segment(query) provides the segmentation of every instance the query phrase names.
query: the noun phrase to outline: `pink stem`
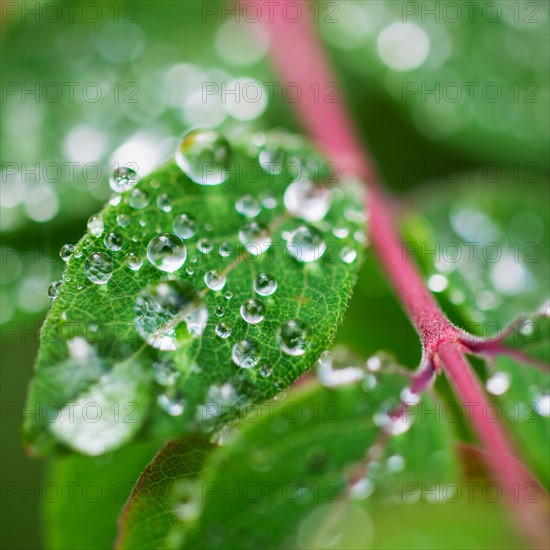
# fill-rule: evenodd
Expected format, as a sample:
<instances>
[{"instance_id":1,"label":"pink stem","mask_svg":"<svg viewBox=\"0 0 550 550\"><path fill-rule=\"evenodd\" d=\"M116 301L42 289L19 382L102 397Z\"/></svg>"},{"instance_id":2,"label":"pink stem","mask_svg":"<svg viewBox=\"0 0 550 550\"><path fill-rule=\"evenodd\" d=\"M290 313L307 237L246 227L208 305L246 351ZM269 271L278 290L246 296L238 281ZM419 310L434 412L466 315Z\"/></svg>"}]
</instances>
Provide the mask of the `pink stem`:
<instances>
[{"instance_id":1,"label":"pink stem","mask_svg":"<svg viewBox=\"0 0 550 550\"><path fill-rule=\"evenodd\" d=\"M437 354L443 363L447 374L455 391L468 410L472 424L480 440L490 452L487 456L488 463L509 503L514 507L525 533L537 548L546 548L548 534L540 527L546 525L544 507L537 504L533 506L528 505L528 496L533 487L532 483L533 479L522 465L514 458L515 454L500 424L491 420L483 411L487 411L488 403L485 395L471 369L456 345L450 342L443 342L437 350Z\"/></svg>"}]
</instances>

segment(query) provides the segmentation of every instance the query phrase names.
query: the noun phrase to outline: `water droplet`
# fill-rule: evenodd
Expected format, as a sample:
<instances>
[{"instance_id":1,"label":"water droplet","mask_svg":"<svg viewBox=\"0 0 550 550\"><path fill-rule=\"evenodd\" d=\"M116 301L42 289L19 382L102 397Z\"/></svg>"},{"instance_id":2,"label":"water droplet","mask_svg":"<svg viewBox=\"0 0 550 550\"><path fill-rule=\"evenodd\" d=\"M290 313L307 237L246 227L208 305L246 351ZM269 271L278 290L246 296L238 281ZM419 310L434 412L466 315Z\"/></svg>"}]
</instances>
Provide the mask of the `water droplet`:
<instances>
[{"instance_id":1,"label":"water droplet","mask_svg":"<svg viewBox=\"0 0 550 550\"><path fill-rule=\"evenodd\" d=\"M233 293L231 291L227 291L224 293L224 297L228 300L231 300L233 297Z\"/></svg>"},{"instance_id":2,"label":"water droplet","mask_svg":"<svg viewBox=\"0 0 550 550\"><path fill-rule=\"evenodd\" d=\"M185 213L183 213L176 218L173 223L173 230L180 238L185 239L189 239L193 237L196 233L197 229L197 223L195 219L191 216Z\"/></svg>"},{"instance_id":3,"label":"water droplet","mask_svg":"<svg viewBox=\"0 0 550 550\"><path fill-rule=\"evenodd\" d=\"M157 198L157 205L161 211L166 212L170 212L172 209L172 202L170 198L166 193L161 193Z\"/></svg>"},{"instance_id":4,"label":"water droplet","mask_svg":"<svg viewBox=\"0 0 550 550\"><path fill-rule=\"evenodd\" d=\"M420 395L417 393L413 393L409 387L405 387L400 393L400 398L402 402L408 405L415 405L419 403L421 399Z\"/></svg>"},{"instance_id":5,"label":"water droplet","mask_svg":"<svg viewBox=\"0 0 550 550\"><path fill-rule=\"evenodd\" d=\"M240 312L242 317L247 323L252 324L257 324L261 322L264 318L266 309L264 304L262 300L258 298L250 298L243 303L240 308Z\"/></svg>"},{"instance_id":6,"label":"water droplet","mask_svg":"<svg viewBox=\"0 0 550 550\"><path fill-rule=\"evenodd\" d=\"M222 290L226 283L226 278L224 274L217 270L211 270L204 274L204 279L206 286L212 290L217 291Z\"/></svg>"},{"instance_id":7,"label":"water droplet","mask_svg":"<svg viewBox=\"0 0 550 550\"><path fill-rule=\"evenodd\" d=\"M269 296L273 294L277 289L277 282L274 276L268 273L262 273L255 279L254 284L254 289L259 295L264 296Z\"/></svg>"},{"instance_id":8,"label":"water droplet","mask_svg":"<svg viewBox=\"0 0 550 550\"><path fill-rule=\"evenodd\" d=\"M221 322L221 323L217 324L215 328L215 333L219 338L226 339L230 337L231 333L232 333L231 328L227 323Z\"/></svg>"},{"instance_id":9,"label":"water droplet","mask_svg":"<svg viewBox=\"0 0 550 550\"><path fill-rule=\"evenodd\" d=\"M367 478L362 478L350 485L350 495L353 500L363 500L368 498L374 492L375 488L375 484L371 479Z\"/></svg>"},{"instance_id":10,"label":"water droplet","mask_svg":"<svg viewBox=\"0 0 550 550\"><path fill-rule=\"evenodd\" d=\"M96 215L92 215L89 219L87 224L87 228L90 233L95 237L100 237L104 230L104 224L102 215L98 214Z\"/></svg>"},{"instance_id":11,"label":"water droplet","mask_svg":"<svg viewBox=\"0 0 550 550\"><path fill-rule=\"evenodd\" d=\"M127 201L130 207L137 210L142 209L148 206L150 202L150 199L147 193L139 189L133 189L129 195Z\"/></svg>"},{"instance_id":12,"label":"water droplet","mask_svg":"<svg viewBox=\"0 0 550 550\"><path fill-rule=\"evenodd\" d=\"M232 349L232 361L238 366L246 369L251 368L257 365L259 361L258 349L256 345L246 340L242 340L234 345Z\"/></svg>"},{"instance_id":13,"label":"water droplet","mask_svg":"<svg viewBox=\"0 0 550 550\"><path fill-rule=\"evenodd\" d=\"M356 366L356 360L346 349L337 347L334 352L326 351L320 356L316 366L316 372L320 381L324 386L333 387L355 383L361 380L365 377L365 373L361 368Z\"/></svg>"},{"instance_id":14,"label":"water droplet","mask_svg":"<svg viewBox=\"0 0 550 550\"><path fill-rule=\"evenodd\" d=\"M53 299L57 298L62 286L62 281L54 281L49 285L48 290L48 296Z\"/></svg>"},{"instance_id":15,"label":"water droplet","mask_svg":"<svg viewBox=\"0 0 550 550\"><path fill-rule=\"evenodd\" d=\"M262 146L259 152L258 160L260 165L264 171L271 175L280 174L283 170L286 159L286 153L280 144L278 139L271 139Z\"/></svg>"},{"instance_id":16,"label":"water droplet","mask_svg":"<svg viewBox=\"0 0 550 550\"><path fill-rule=\"evenodd\" d=\"M138 271L142 266L143 265L143 261L140 256L134 253L130 253L126 255L125 260L129 268L134 271Z\"/></svg>"},{"instance_id":17,"label":"water droplet","mask_svg":"<svg viewBox=\"0 0 550 550\"><path fill-rule=\"evenodd\" d=\"M107 249L114 251L119 251L122 247L122 238L116 234L111 232L106 235L104 239L104 243Z\"/></svg>"},{"instance_id":18,"label":"water droplet","mask_svg":"<svg viewBox=\"0 0 550 550\"><path fill-rule=\"evenodd\" d=\"M264 194L261 199L261 203L263 207L269 210L276 208L278 203L276 198L270 194Z\"/></svg>"},{"instance_id":19,"label":"water droplet","mask_svg":"<svg viewBox=\"0 0 550 550\"><path fill-rule=\"evenodd\" d=\"M272 368L269 366L267 365L263 365L259 370L259 372L261 376L266 378L271 376L272 372Z\"/></svg>"},{"instance_id":20,"label":"water droplet","mask_svg":"<svg viewBox=\"0 0 550 550\"><path fill-rule=\"evenodd\" d=\"M185 410L186 402L181 396L180 392L174 392L166 393L158 395L157 401L158 405L166 412L171 416L181 416Z\"/></svg>"},{"instance_id":21,"label":"water droplet","mask_svg":"<svg viewBox=\"0 0 550 550\"><path fill-rule=\"evenodd\" d=\"M387 433L391 435L399 435L408 431L411 427L413 423L414 417L412 414L406 414L394 416L385 411L386 412L381 412L374 415L373 420L374 424L382 428Z\"/></svg>"},{"instance_id":22,"label":"water droplet","mask_svg":"<svg viewBox=\"0 0 550 550\"><path fill-rule=\"evenodd\" d=\"M257 200L250 195L245 195L236 201L235 206L237 212L244 216L248 218L254 218L260 213L261 209L259 204Z\"/></svg>"},{"instance_id":23,"label":"water droplet","mask_svg":"<svg viewBox=\"0 0 550 550\"><path fill-rule=\"evenodd\" d=\"M197 292L187 283L176 280L170 280L153 284L141 292L136 299L135 310L137 316L135 320L137 332L148 344L157 349L168 351L174 351L193 336L201 335L205 328L208 317L208 310Z\"/></svg>"},{"instance_id":24,"label":"water droplet","mask_svg":"<svg viewBox=\"0 0 550 550\"><path fill-rule=\"evenodd\" d=\"M510 379L507 373L503 372L495 372L486 382L486 388L488 392L494 395L502 395L509 389L510 385Z\"/></svg>"},{"instance_id":25,"label":"water droplet","mask_svg":"<svg viewBox=\"0 0 550 550\"><path fill-rule=\"evenodd\" d=\"M430 290L434 292L441 292L446 289L448 285L448 281L446 277L440 274L433 274L428 280L427 284Z\"/></svg>"},{"instance_id":26,"label":"water droplet","mask_svg":"<svg viewBox=\"0 0 550 550\"><path fill-rule=\"evenodd\" d=\"M314 222L322 220L325 216L330 206L331 200L331 195L329 190L320 185L316 185L303 177L288 186L284 194L284 203L287 209L292 215L310 222Z\"/></svg>"},{"instance_id":27,"label":"water droplet","mask_svg":"<svg viewBox=\"0 0 550 550\"><path fill-rule=\"evenodd\" d=\"M112 190L116 193L122 193L131 189L135 186L139 178L136 171L129 167L123 166L115 169L112 173L109 183Z\"/></svg>"},{"instance_id":28,"label":"water droplet","mask_svg":"<svg viewBox=\"0 0 550 550\"><path fill-rule=\"evenodd\" d=\"M406 463L404 458L400 455L391 455L387 460L387 468L389 472L393 473L397 473L403 471L405 467Z\"/></svg>"},{"instance_id":29,"label":"water droplet","mask_svg":"<svg viewBox=\"0 0 550 550\"><path fill-rule=\"evenodd\" d=\"M228 177L227 171L231 154L229 143L222 135L214 130L198 130L188 132L180 144L176 153L176 162L185 174L193 181L201 185L217 185L223 183Z\"/></svg>"},{"instance_id":30,"label":"water droplet","mask_svg":"<svg viewBox=\"0 0 550 550\"><path fill-rule=\"evenodd\" d=\"M186 273L191 276L195 273L195 270L191 266L187 266L185 269Z\"/></svg>"},{"instance_id":31,"label":"water droplet","mask_svg":"<svg viewBox=\"0 0 550 550\"><path fill-rule=\"evenodd\" d=\"M130 218L128 215L124 214L118 214L116 218L117 224L121 227L126 227L128 226L130 222Z\"/></svg>"},{"instance_id":32,"label":"water droplet","mask_svg":"<svg viewBox=\"0 0 550 550\"><path fill-rule=\"evenodd\" d=\"M349 234L349 229L348 229L344 227L336 227L332 229L332 232L334 236L340 239L346 238Z\"/></svg>"},{"instance_id":33,"label":"water droplet","mask_svg":"<svg viewBox=\"0 0 550 550\"><path fill-rule=\"evenodd\" d=\"M535 403L535 406L538 414L543 417L550 417L550 395L546 394L547 395L542 395L538 397Z\"/></svg>"},{"instance_id":34,"label":"water droplet","mask_svg":"<svg viewBox=\"0 0 550 550\"><path fill-rule=\"evenodd\" d=\"M225 313L225 308L222 306L217 306L215 309L215 315L222 318Z\"/></svg>"},{"instance_id":35,"label":"water droplet","mask_svg":"<svg viewBox=\"0 0 550 550\"><path fill-rule=\"evenodd\" d=\"M268 250L273 242L267 228L258 222L248 222L239 232L239 238L242 244L244 244L248 253L257 256Z\"/></svg>"},{"instance_id":36,"label":"water droplet","mask_svg":"<svg viewBox=\"0 0 550 550\"><path fill-rule=\"evenodd\" d=\"M287 240L287 249L289 254L297 261L307 263L320 259L326 250L326 245L320 232L314 228L305 225L301 225L289 234Z\"/></svg>"},{"instance_id":37,"label":"water droplet","mask_svg":"<svg viewBox=\"0 0 550 550\"><path fill-rule=\"evenodd\" d=\"M350 247L344 247L340 252L340 257L344 263L349 264L353 263L356 260L357 256L357 251L354 249Z\"/></svg>"},{"instance_id":38,"label":"water droplet","mask_svg":"<svg viewBox=\"0 0 550 550\"><path fill-rule=\"evenodd\" d=\"M122 198L120 194L113 194L108 201L111 206L118 206L121 202Z\"/></svg>"},{"instance_id":39,"label":"water droplet","mask_svg":"<svg viewBox=\"0 0 550 550\"><path fill-rule=\"evenodd\" d=\"M283 352L289 355L298 356L305 354L307 348L310 343L311 338L309 329L302 321L293 319L280 326L277 333L277 338Z\"/></svg>"},{"instance_id":40,"label":"water droplet","mask_svg":"<svg viewBox=\"0 0 550 550\"><path fill-rule=\"evenodd\" d=\"M186 259L187 253L186 248L183 242L177 235L169 233L163 233L152 238L147 247L147 257L151 264L160 270L168 272L173 272L181 268Z\"/></svg>"},{"instance_id":41,"label":"water droplet","mask_svg":"<svg viewBox=\"0 0 550 550\"><path fill-rule=\"evenodd\" d=\"M225 241L220 244L219 249L218 251L220 256L225 258L231 256L236 256L238 251L238 247L237 247L236 243L234 243Z\"/></svg>"},{"instance_id":42,"label":"water droplet","mask_svg":"<svg viewBox=\"0 0 550 550\"><path fill-rule=\"evenodd\" d=\"M197 243L197 247L200 252L204 254L209 254L213 251L214 247L214 243L207 240L208 239L202 238Z\"/></svg>"},{"instance_id":43,"label":"water droplet","mask_svg":"<svg viewBox=\"0 0 550 550\"><path fill-rule=\"evenodd\" d=\"M65 262L68 262L70 258L73 254L75 249L75 246L71 244L66 244L61 247L60 251L60 255L61 259Z\"/></svg>"},{"instance_id":44,"label":"water droplet","mask_svg":"<svg viewBox=\"0 0 550 550\"><path fill-rule=\"evenodd\" d=\"M87 277L93 284L106 284L112 276L113 266L110 257L101 252L95 252L86 258L84 265L84 270Z\"/></svg>"},{"instance_id":45,"label":"water droplet","mask_svg":"<svg viewBox=\"0 0 550 550\"><path fill-rule=\"evenodd\" d=\"M174 364L171 361L163 360L153 362L153 375L156 382L160 385L169 387L170 386L174 386L176 382L180 375L180 372L176 368Z\"/></svg>"}]
</instances>

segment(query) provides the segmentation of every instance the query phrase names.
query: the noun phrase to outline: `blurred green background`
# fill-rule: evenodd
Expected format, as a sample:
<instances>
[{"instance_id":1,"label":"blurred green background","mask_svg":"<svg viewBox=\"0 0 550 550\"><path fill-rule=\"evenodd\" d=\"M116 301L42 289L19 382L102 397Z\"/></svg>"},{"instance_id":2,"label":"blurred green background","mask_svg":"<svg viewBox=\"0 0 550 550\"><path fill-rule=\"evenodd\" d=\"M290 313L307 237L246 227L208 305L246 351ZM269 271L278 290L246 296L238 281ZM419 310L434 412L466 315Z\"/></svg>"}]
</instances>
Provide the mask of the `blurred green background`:
<instances>
[{"instance_id":1,"label":"blurred green background","mask_svg":"<svg viewBox=\"0 0 550 550\"><path fill-rule=\"evenodd\" d=\"M223 128L247 124L262 128L281 126L300 132L289 95L277 86L270 98L265 84L277 81L267 58L269 39L255 20L255 10L230 9L222 2L179 1L175 2L2 2L1 234L2 410L2 548L40 548L39 509L42 462L27 458L18 440L25 393L37 348L39 327L48 305L47 287L63 270L58 248L79 239L89 218L109 196L108 167L137 160L141 176L171 155L180 136L190 127L207 126ZM402 194L428 180L440 187L452 187L455 174L480 173L487 175L502 169L519 186L548 180L549 167L548 78L549 15L548 2L473 2L467 7L456 2L330 1L299 3L304 16L313 16L335 67L339 89L369 146L388 187ZM372 257L367 258L346 322L338 337L365 355L386 348L412 369L419 362L419 344ZM258 102L220 92L248 84L265 92ZM319 101L329 100L336 86L302 91L304 101L315 92Z\"/></svg>"}]
</instances>

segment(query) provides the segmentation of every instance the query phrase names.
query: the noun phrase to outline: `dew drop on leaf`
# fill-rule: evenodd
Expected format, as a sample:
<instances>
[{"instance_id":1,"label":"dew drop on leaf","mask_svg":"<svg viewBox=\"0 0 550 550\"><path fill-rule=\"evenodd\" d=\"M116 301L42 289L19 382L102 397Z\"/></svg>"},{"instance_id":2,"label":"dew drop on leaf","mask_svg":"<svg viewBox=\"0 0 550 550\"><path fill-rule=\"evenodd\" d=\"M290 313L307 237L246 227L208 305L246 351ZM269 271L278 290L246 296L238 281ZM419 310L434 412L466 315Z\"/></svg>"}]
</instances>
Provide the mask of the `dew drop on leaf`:
<instances>
[{"instance_id":1,"label":"dew drop on leaf","mask_svg":"<svg viewBox=\"0 0 550 550\"><path fill-rule=\"evenodd\" d=\"M488 392L494 395L502 395L509 389L510 385L510 379L507 373L503 372L495 372L486 382L486 388Z\"/></svg>"},{"instance_id":2,"label":"dew drop on leaf","mask_svg":"<svg viewBox=\"0 0 550 550\"><path fill-rule=\"evenodd\" d=\"M297 261L307 263L320 259L326 250L326 244L321 234L317 229L305 225L301 225L289 234L287 238L287 249L289 254Z\"/></svg>"},{"instance_id":3,"label":"dew drop on leaf","mask_svg":"<svg viewBox=\"0 0 550 550\"><path fill-rule=\"evenodd\" d=\"M114 251L119 251L122 247L122 238L116 234L110 231L104 238L104 243L107 249Z\"/></svg>"},{"instance_id":4,"label":"dew drop on leaf","mask_svg":"<svg viewBox=\"0 0 550 550\"><path fill-rule=\"evenodd\" d=\"M284 204L288 211L294 216L310 222L322 221L330 207L331 201L331 195L329 190L320 185L316 185L305 178L301 178L288 186L284 194Z\"/></svg>"},{"instance_id":5,"label":"dew drop on leaf","mask_svg":"<svg viewBox=\"0 0 550 550\"><path fill-rule=\"evenodd\" d=\"M169 391L159 395L157 399L157 402L160 407L171 416L181 416L185 409L186 402L178 391Z\"/></svg>"},{"instance_id":6,"label":"dew drop on leaf","mask_svg":"<svg viewBox=\"0 0 550 550\"><path fill-rule=\"evenodd\" d=\"M138 271L142 266L143 265L143 261L140 256L134 253L130 253L126 255L125 260L129 268L134 271Z\"/></svg>"},{"instance_id":7,"label":"dew drop on leaf","mask_svg":"<svg viewBox=\"0 0 550 550\"><path fill-rule=\"evenodd\" d=\"M137 333L152 347L165 351L173 351L188 341L193 335L197 336L202 334L208 318L208 310L194 288L182 281L172 280L154 284L140 292L136 299L135 308L136 317L135 322Z\"/></svg>"},{"instance_id":8,"label":"dew drop on leaf","mask_svg":"<svg viewBox=\"0 0 550 550\"><path fill-rule=\"evenodd\" d=\"M199 130L190 131L183 139L176 152L176 162L185 174L194 182L201 185L218 185L226 181L228 176L227 172L231 155L230 145L224 136L213 130Z\"/></svg>"},{"instance_id":9,"label":"dew drop on leaf","mask_svg":"<svg viewBox=\"0 0 550 550\"><path fill-rule=\"evenodd\" d=\"M100 237L104 230L104 226L103 217L99 214L95 214L97 215L92 215L89 219L87 223L87 228L91 235L95 237Z\"/></svg>"},{"instance_id":10,"label":"dew drop on leaf","mask_svg":"<svg viewBox=\"0 0 550 550\"><path fill-rule=\"evenodd\" d=\"M245 224L243 228L239 230L239 238L241 242L245 247L248 253L257 256L268 250L272 244L272 240L267 228L258 222L250 222Z\"/></svg>"},{"instance_id":11,"label":"dew drop on leaf","mask_svg":"<svg viewBox=\"0 0 550 550\"><path fill-rule=\"evenodd\" d=\"M211 270L206 272L204 276L204 280L207 287L212 290L217 291L223 289L226 283L226 279L225 275L221 272L217 270Z\"/></svg>"},{"instance_id":12,"label":"dew drop on leaf","mask_svg":"<svg viewBox=\"0 0 550 550\"><path fill-rule=\"evenodd\" d=\"M197 230L197 223L195 219L191 216L185 213L183 213L176 217L173 223L173 230L180 238L185 239L190 239L196 234Z\"/></svg>"},{"instance_id":13,"label":"dew drop on leaf","mask_svg":"<svg viewBox=\"0 0 550 550\"><path fill-rule=\"evenodd\" d=\"M177 370L172 362L167 360L161 360L153 362L153 376L155 380L159 385L167 387L174 386L176 382L180 375L180 372Z\"/></svg>"},{"instance_id":14,"label":"dew drop on leaf","mask_svg":"<svg viewBox=\"0 0 550 550\"><path fill-rule=\"evenodd\" d=\"M269 296L273 294L277 289L277 282L274 276L268 273L262 273L254 280L254 289L256 293L262 296Z\"/></svg>"},{"instance_id":15,"label":"dew drop on leaf","mask_svg":"<svg viewBox=\"0 0 550 550\"><path fill-rule=\"evenodd\" d=\"M148 206L150 202L150 199L147 193L139 189L133 189L129 195L127 201L130 207L134 209L139 210L144 208Z\"/></svg>"},{"instance_id":16,"label":"dew drop on leaf","mask_svg":"<svg viewBox=\"0 0 550 550\"><path fill-rule=\"evenodd\" d=\"M264 318L266 309L264 304L262 300L258 298L251 298L242 303L240 309L241 317L249 324L257 324L261 322Z\"/></svg>"},{"instance_id":17,"label":"dew drop on leaf","mask_svg":"<svg viewBox=\"0 0 550 550\"><path fill-rule=\"evenodd\" d=\"M64 262L68 262L68 261L73 254L75 249L74 245L70 244L66 244L61 247L59 255Z\"/></svg>"},{"instance_id":18,"label":"dew drop on leaf","mask_svg":"<svg viewBox=\"0 0 550 550\"><path fill-rule=\"evenodd\" d=\"M48 296L52 299L53 299L57 298L62 286L62 281L54 281L49 285L48 290Z\"/></svg>"},{"instance_id":19,"label":"dew drop on leaf","mask_svg":"<svg viewBox=\"0 0 550 550\"><path fill-rule=\"evenodd\" d=\"M177 235L170 233L163 233L152 238L147 247L147 258L152 265L165 272L173 272L181 268L185 261L187 256L186 248L183 242Z\"/></svg>"},{"instance_id":20,"label":"dew drop on leaf","mask_svg":"<svg viewBox=\"0 0 550 550\"><path fill-rule=\"evenodd\" d=\"M257 346L254 344L246 340L242 340L234 345L232 349L232 361L238 366L246 369L251 368L257 365L260 359Z\"/></svg>"},{"instance_id":21,"label":"dew drop on leaf","mask_svg":"<svg viewBox=\"0 0 550 550\"><path fill-rule=\"evenodd\" d=\"M257 200L250 195L245 195L236 201L235 206L238 213L248 218L255 218L260 213L261 209L259 204Z\"/></svg>"},{"instance_id":22,"label":"dew drop on leaf","mask_svg":"<svg viewBox=\"0 0 550 550\"><path fill-rule=\"evenodd\" d=\"M232 333L231 328L227 323L221 322L221 323L217 324L215 328L215 333L219 338L226 339L230 337L231 333Z\"/></svg>"},{"instance_id":23,"label":"dew drop on leaf","mask_svg":"<svg viewBox=\"0 0 550 550\"><path fill-rule=\"evenodd\" d=\"M200 252L204 254L209 254L214 250L214 244L207 239L203 238L198 240L197 247Z\"/></svg>"},{"instance_id":24,"label":"dew drop on leaf","mask_svg":"<svg viewBox=\"0 0 550 550\"><path fill-rule=\"evenodd\" d=\"M126 227L128 226L130 222L130 218L128 215L124 214L118 214L116 218L117 224L121 227Z\"/></svg>"},{"instance_id":25,"label":"dew drop on leaf","mask_svg":"<svg viewBox=\"0 0 550 550\"><path fill-rule=\"evenodd\" d=\"M84 270L87 277L93 284L106 284L110 279L112 275L113 267L110 257L101 252L95 252L86 258L84 265Z\"/></svg>"},{"instance_id":26,"label":"dew drop on leaf","mask_svg":"<svg viewBox=\"0 0 550 550\"><path fill-rule=\"evenodd\" d=\"M171 211L172 209L172 202L170 198L166 193L161 193L157 198L157 205L160 210L167 213Z\"/></svg>"},{"instance_id":27,"label":"dew drop on leaf","mask_svg":"<svg viewBox=\"0 0 550 550\"><path fill-rule=\"evenodd\" d=\"M340 257L344 263L350 264L354 262L356 260L357 256L357 251L354 249L350 247L344 247L340 252Z\"/></svg>"},{"instance_id":28,"label":"dew drop on leaf","mask_svg":"<svg viewBox=\"0 0 550 550\"><path fill-rule=\"evenodd\" d=\"M116 193L122 193L131 189L135 186L139 178L137 172L129 167L123 166L115 169L112 173L109 182L111 189Z\"/></svg>"},{"instance_id":29,"label":"dew drop on leaf","mask_svg":"<svg viewBox=\"0 0 550 550\"><path fill-rule=\"evenodd\" d=\"M311 339L309 328L302 321L294 319L289 320L279 327L277 334L277 338L280 346L283 352L289 355L298 356L305 354L307 348L310 343Z\"/></svg>"}]
</instances>

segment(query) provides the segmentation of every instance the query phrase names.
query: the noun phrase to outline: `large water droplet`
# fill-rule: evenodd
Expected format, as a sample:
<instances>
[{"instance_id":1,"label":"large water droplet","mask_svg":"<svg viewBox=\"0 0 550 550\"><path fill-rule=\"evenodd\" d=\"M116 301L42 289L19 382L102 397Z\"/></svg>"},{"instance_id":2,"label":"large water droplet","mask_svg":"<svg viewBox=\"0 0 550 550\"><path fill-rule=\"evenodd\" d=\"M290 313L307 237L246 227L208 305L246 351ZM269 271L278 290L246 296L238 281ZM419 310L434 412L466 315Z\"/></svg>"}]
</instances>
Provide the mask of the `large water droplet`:
<instances>
[{"instance_id":1,"label":"large water droplet","mask_svg":"<svg viewBox=\"0 0 550 550\"><path fill-rule=\"evenodd\" d=\"M136 171L129 167L123 166L115 169L112 173L109 183L112 190L116 193L122 193L131 189L135 186L139 179Z\"/></svg>"},{"instance_id":2,"label":"large water droplet","mask_svg":"<svg viewBox=\"0 0 550 550\"><path fill-rule=\"evenodd\" d=\"M186 259L187 253L186 248L183 242L177 235L169 233L163 233L152 238L147 247L147 257L152 265L165 272L173 272L181 268Z\"/></svg>"},{"instance_id":3,"label":"large water droplet","mask_svg":"<svg viewBox=\"0 0 550 550\"><path fill-rule=\"evenodd\" d=\"M92 215L89 219L87 223L87 228L90 233L95 237L100 237L104 230L104 223L102 215L98 214L96 215Z\"/></svg>"},{"instance_id":4,"label":"large water droplet","mask_svg":"<svg viewBox=\"0 0 550 550\"><path fill-rule=\"evenodd\" d=\"M300 356L304 354L311 341L311 337L309 329L302 321L293 319L289 320L279 327L277 334L277 338L283 352L289 355L296 356Z\"/></svg>"},{"instance_id":5,"label":"large water droplet","mask_svg":"<svg viewBox=\"0 0 550 550\"><path fill-rule=\"evenodd\" d=\"M104 243L107 249L114 251L119 251L122 247L122 238L116 234L111 232L106 235L104 239Z\"/></svg>"},{"instance_id":6,"label":"large water droplet","mask_svg":"<svg viewBox=\"0 0 550 550\"><path fill-rule=\"evenodd\" d=\"M93 284L104 284L108 282L112 275L113 267L110 257L101 252L95 252L86 258L84 265L84 270L87 277Z\"/></svg>"},{"instance_id":7,"label":"large water droplet","mask_svg":"<svg viewBox=\"0 0 550 550\"><path fill-rule=\"evenodd\" d=\"M273 294L277 289L277 282L274 276L268 273L262 273L254 280L254 289L259 295L264 296L269 296Z\"/></svg>"},{"instance_id":8,"label":"large water droplet","mask_svg":"<svg viewBox=\"0 0 550 550\"><path fill-rule=\"evenodd\" d=\"M287 209L292 215L303 219L310 222L314 222L322 220L325 216L331 204L331 195L329 190L320 185L316 185L307 179L301 178L287 187L284 196L284 203Z\"/></svg>"},{"instance_id":9,"label":"large water droplet","mask_svg":"<svg viewBox=\"0 0 550 550\"><path fill-rule=\"evenodd\" d=\"M256 256L261 254L269 249L272 243L271 237L267 228L258 222L248 222L239 232L239 238L241 242L245 247L249 254Z\"/></svg>"},{"instance_id":10,"label":"large water droplet","mask_svg":"<svg viewBox=\"0 0 550 550\"><path fill-rule=\"evenodd\" d=\"M217 185L223 183L228 177L227 171L231 155L229 143L222 135L215 131L198 129L190 132L185 136L180 144L176 153L176 162L185 174L194 182L203 185Z\"/></svg>"},{"instance_id":11,"label":"large water droplet","mask_svg":"<svg viewBox=\"0 0 550 550\"><path fill-rule=\"evenodd\" d=\"M326 250L326 244L321 234L317 229L305 225L301 225L289 234L287 238L287 249L289 254L297 261L307 263L315 261L322 257Z\"/></svg>"},{"instance_id":12,"label":"large water droplet","mask_svg":"<svg viewBox=\"0 0 550 550\"><path fill-rule=\"evenodd\" d=\"M202 300L193 287L182 281L171 280L156 283L145 289L139 294L136 300L135 309L136 314L135 323L138 334L150 345L158 350L173 351L185 343L194 335L202 335L208 318L208 310Z\"/></svg>"},{"instance_id":13,"label":"large water droplet","mask_svg":"<svg viewBox=\"0 0 550 550\"><path fill-rule=\"evenodd\" d=\"M246 369L251 368L257 365L259 361L259 356L258 349L256 345L246 340L242 340L234 345L232 349L232 361L238 366Z\"/></svg>"},{"instance_id":14,"label":"large water droplet","mask_svg":"<svg viewBox=\"0 0 550 550\"><path fill-rule=\"evenodd\" d=\"M183 213L176 218L173 223L173 230L180 238L185 239L190 239L196 234L197 230L197 223L195 219L191 216L185 213Z\"/></svg>"},{"instance_id":15,"label":"large water droplet","mask_svg":"<svg viewBox=\"0 0 550 550\"><path fill-rule=\"evenodd\" d=\"M225 275L221 272L217 270L211 270L204 274L204 280L207 287L214 291L218 291L224 288L226 283L226 279Z\"/></svg>"},{"instance_id":16,"label":"large water droplet","mask_svg":"<svg viewBox=\"0 0 550 550\"><path fill-rule=\"evenodd\" d=\"M250 195L245 195L236 201L235 206L237 212L244 216L248 218L254 218L260 213L261 209L259 204L257 200Z\"/></svg>"},{"instance_id":17,"label":"large water droplet","mask_svg":"<svg viewBox=\"0 0 550 550\"><path fill-rule=\"evenodd\" d=\"M261 322L264 318L266 309L264 304L262 300L258 298L250 298L243 303L240 308L240 312L242 317L247 323L252 324L257 324Z\"/></svg>"}]
</instances>

